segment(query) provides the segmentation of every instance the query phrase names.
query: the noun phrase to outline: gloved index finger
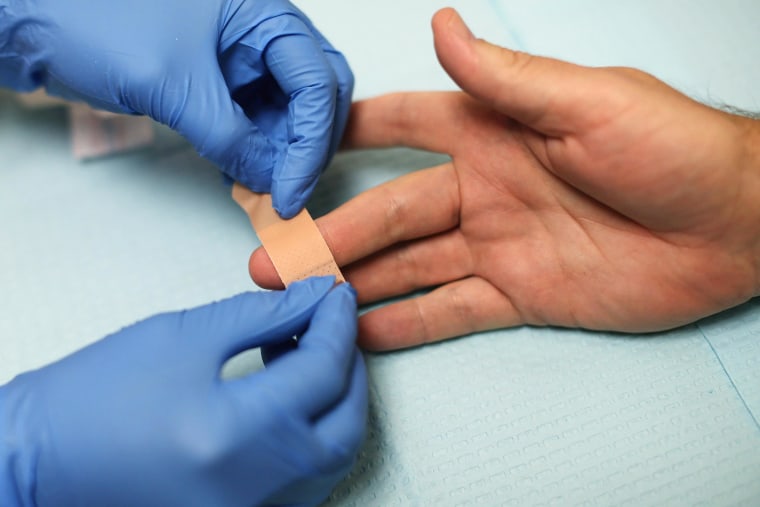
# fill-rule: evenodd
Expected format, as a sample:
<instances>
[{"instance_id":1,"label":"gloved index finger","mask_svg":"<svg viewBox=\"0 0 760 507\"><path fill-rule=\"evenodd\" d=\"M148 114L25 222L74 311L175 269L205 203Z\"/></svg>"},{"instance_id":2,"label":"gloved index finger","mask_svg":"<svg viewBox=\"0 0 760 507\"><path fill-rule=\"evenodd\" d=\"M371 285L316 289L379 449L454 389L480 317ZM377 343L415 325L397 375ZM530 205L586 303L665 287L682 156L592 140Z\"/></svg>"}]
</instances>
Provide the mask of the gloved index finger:
<instances>
[{"instance_id":1,"label":"gloved index finger","mask_svg":"<svg viewBox=\"0 0 760 507\"><path fill-rule=\"evenodd\" d=\"M275 361L263 372L252 377L249 381L259 388L279 394L280 401L289 412L298 413L309 420L333 407L347 392L355 360L355 341L357 329L356 294L348 284L342 284L333 289L319 305L304 335L300 337L298 347Z\"/></svg>"},{"instance_id":2,"label":"gloved index finger","mask_svg":"<svg viewBox=\"0 0 760 507\"><path fill-rule=\"evenodd\" d=\"M294 17L290 23L300 23L303 31L278 37L271 41L266 50L265 59L268 68L282 90L290 99L288 117L289 138L287 152L281 162L274 169L272 185L273 205L284 218L290 218L302 209L317 182L320 173L326 164L330 152L337 97L338 83L333 67L327 59L318 40L310 34L307 26Z\"/></svg>"},{"instance_id":3,"label":"gloved index finger","mask_svg":"<svg viewBox=\"0 0 760 507\"><path fill-rule=\"evenodd\" d=\"M336 105L330 150L328 156L329 159L337 150L341 142L349 116L354 87L354 76L348 63L345 57L340 51L336 50L326 37L311 22L307 17L304 20L314 36L319 42L327 60L331 65L337 80Z\"/></svg>"},{"instance_id":4,"label":"gloved index finger","mask_svg":"<svg viewBox=\"0 0 760 507\"><path fill-rule=\"evenodd\" d=\"M194 86L187 90L186 96L182 98L183 111L181 115L174 114L177 107L168 107L153 118L176 130L192 143L200 155L220 166L224 173L236 181L240 181L250 188L260 192L269 191L276 153L276 148L254 122L250 121L241 107L232 99L221 71L212 71L205 68L197 68L195 72ZM168 106L173 104L167 100L163 105Z\"/></svg>"}]
</instances>

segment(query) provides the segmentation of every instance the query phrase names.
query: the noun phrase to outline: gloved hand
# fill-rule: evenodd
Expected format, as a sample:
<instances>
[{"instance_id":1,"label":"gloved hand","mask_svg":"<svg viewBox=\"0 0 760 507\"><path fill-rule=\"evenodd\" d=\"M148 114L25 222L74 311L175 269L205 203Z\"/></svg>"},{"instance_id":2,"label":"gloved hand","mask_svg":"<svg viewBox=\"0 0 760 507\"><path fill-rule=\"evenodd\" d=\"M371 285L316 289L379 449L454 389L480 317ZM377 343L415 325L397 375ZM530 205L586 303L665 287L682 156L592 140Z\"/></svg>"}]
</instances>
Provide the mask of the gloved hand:
<instances>
[{"instance_id":1,"label":"gloved hand","mask_svg":"<svg viewBox=\"0 0 760 507\"><path fill-rule=\"evenodd\" d=\"M219 165L226 174L256 191L272 192L274 206L286 219L296 214L303 206L339 142L347 120L354 79L346 61L299 10L286 0L141 0L119 1L87 0L0 0L0 85L26 91L44 85L50 94L84 101L108 111L145 114L177 130L194 144L199 153Z\"/></svg>"},{"instance_id":2,"label":"gloved hand","mask_svg":"<svg viewBox=\"0 0 760 507\"><path fill-rule=\"evenodd\" d=\"M188 311L158 315L116 333L50 366L21 375L0 389L0 502L1 506L192 506L311 505L322 501L351 465L363 436L366 421L367 391L365 368L354 342L356 327L355 293L346 283L330 291L334 279L322 278L294 284L284 293L249 293ZM289 340L294 335L301 336L297 348L285 353L261 372L236 380L220 380L220 367L230 357L242 350Z\"/></svg>"}]
</instances>

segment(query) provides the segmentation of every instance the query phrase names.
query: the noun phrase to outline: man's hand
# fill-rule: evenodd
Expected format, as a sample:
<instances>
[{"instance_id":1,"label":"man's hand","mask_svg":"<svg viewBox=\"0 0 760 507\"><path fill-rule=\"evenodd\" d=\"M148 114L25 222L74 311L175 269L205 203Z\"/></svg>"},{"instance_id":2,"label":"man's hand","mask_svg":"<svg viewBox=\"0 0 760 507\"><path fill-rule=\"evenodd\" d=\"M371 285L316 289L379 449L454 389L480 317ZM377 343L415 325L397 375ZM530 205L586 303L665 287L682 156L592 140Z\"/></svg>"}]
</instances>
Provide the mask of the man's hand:
<instances>
[{"instance_id":1,"label":"man's hand","mask_svg":"<svg viewBox=\"0 0 760 507\"><path fill-rule=\"evenodd\" d=\"M0 505L7 506L194 506L249 507L253 505L315 505L326 498L334 485L349 471L365 432L367 404L366 372L355 343L356 321L355 295L346 283L333 289L332 277L298 282L282 293L250 293L187 311L158 315L122 330L47 367L21 375L0 389ZM220 379L221 366L238 352L257 347L280 352L264 371L232 380ZM296 335L300 336L296 347L282 347Z\"/></svg>"},{"instance_id":2,"label":"man's hand","mask_svg":"<svg viewBox=\"0 0 760 507\"><path fill-rule=\"evenodd\" d=\"M454 10L440 11L433 20L436 49L442 65L467 93L396 94L355 104L346 142L349 147L410 146L452 155L451 163L410 174L365 193L318 221L328 243L365 304L435 286L431 292L369 312L360 319L360 343L373 350L405 347L488 329L525 324L641 332L672 328L743 302L760 291L760 128L757 122L720 112L695 102L641 71L623 68L588 68L499 48L472 37ZM249 268L257 284L277 287L277 278L263 249L253 253Z\"/></svg>"},{"instance_id":3,"label":"man's hand","mask_svg":"<svg viewBox=\"0 0 760 507\"><path fill-rule=\"evenodd\" d=\"M354 78L343 56L333 48L303 13L286 0L132 0L125 2L93 0L40 0L20 2L0 0L0 85L23 90L44 86L50 94L88 102L93 106L115 112L145 114L183 134L201 154L216 163L230 177L257 191L272 192L274 206L284 217L293 217L303 206L341 138L349 110Z\"/></svg>"}]
</instances>

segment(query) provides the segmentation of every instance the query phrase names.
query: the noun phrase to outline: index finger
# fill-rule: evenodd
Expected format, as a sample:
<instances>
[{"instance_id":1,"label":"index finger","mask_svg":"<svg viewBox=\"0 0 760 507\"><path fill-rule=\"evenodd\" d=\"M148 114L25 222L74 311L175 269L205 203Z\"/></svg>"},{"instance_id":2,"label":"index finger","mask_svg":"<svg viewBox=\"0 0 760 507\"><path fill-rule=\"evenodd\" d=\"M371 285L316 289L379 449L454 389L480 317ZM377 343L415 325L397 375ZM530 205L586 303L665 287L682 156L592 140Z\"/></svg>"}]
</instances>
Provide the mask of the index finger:
<instances>
[{"instance_id":1,"label":"index finger","mask_svg":"<svg viewBox=\"0 0 760 507\"><path fill-rule=\"evenodd\" d=\"M454 92L404 92L390 94L355 102L352 107L343 141L343 148L380 148L398 146L403 146L451 155L463 132L467 128L465 111L472 106L473 101L462 93Z\"/></svg>"},{"instance_id":2,"label":"index finger","mask_svg":"<svg viewBox=\"0 0 760 507\"><path fill-rule=\"evenodd\" d=\"M344 266L368 256L396 243L427 236L451 229L459 223L460 200L459 195L459 184L455 169L450 162L441 166L414 172L364 192L347 203L316 221L318 227L339 266ZM249 271L256 284L265 288L281 288L282 284L265 250L261 248L253 252L249 261Z\"/></svg>"}]
</instances>

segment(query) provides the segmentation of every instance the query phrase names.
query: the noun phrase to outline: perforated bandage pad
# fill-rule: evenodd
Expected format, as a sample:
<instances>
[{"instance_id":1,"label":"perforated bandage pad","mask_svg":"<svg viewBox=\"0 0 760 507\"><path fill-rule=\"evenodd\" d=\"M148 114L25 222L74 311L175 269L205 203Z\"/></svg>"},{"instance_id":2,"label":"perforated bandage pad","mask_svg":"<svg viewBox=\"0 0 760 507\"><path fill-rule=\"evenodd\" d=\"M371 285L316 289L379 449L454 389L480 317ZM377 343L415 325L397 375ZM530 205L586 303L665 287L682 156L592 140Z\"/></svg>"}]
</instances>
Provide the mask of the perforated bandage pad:
<instances>
[{"instance_id":1,"label":"perforated bandage pad","mask_svg":"<svg viewBox=\"0 0 760 507\"><path fill-rule=\"evenodd\" d=\"M236 182L232 189L232 197L247 214L255 231L285 286L295 281L314 276L325 276L332 275L336 277L336 284L345 280L316 224L305 208L290 220L283 220L272 207L271 195L254 192Z\"/></svg>"}]
</instances>

